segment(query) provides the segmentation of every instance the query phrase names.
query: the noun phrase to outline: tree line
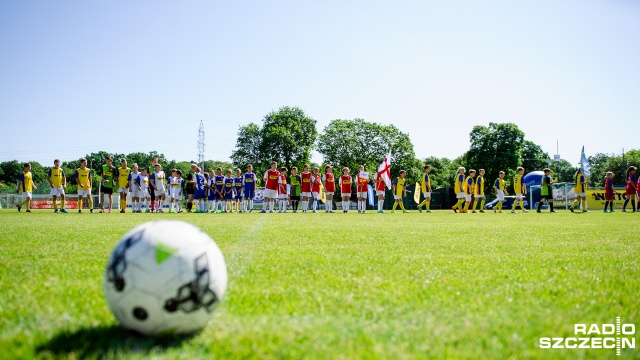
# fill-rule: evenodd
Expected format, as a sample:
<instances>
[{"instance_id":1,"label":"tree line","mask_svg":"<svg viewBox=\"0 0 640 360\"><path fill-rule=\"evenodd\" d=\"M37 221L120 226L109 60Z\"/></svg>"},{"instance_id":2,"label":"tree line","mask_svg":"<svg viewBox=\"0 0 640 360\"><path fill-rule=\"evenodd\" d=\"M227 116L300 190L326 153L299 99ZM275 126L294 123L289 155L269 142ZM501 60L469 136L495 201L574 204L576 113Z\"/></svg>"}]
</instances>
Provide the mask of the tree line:
<instances>
[{"instance_id":1,"label":"tree line","mask_svg":"<svg viewBox=\"0 0 640 360\"><path fill-rule=\"evenodd\" d=\"M296 165L300 170L305 163L323 169L325 164L331 164L339 175L341 167L347 167L354 171L362 164L373 173L389 151L392 155L392 177L398 176L399 170L406 169L409 182L421 181L424 165L429 164L431 168L431 181L434 188L452 185L454 176L459 166L476 169L485 168L487 182L491 183L501 170L507 172L507 183L512 179L518 166L523 166L528 172L549 167L554 177L560 182L572 182L578 167L565 160L553 161L540 146L525 138L525 133L512 123L492 123L474 126L469 135L470 148L456 159L432 157L418 158L408 133L403 132L393 125L384 125L366 121L362 119L333 119L320 133L316 128L317 121L309 116L301 108L285 106L264 116L260 124L254 122L239 127L235 148L229 161L205 161L205 170L214 169L219 166L225 169L239 167L244 170L247 164L252 164L259 175L268 168L271 160L289 168ZM165 155L156 151L146 153L114 154L104 150L84 155L94 174L94 191L97 191L102 166L109 155L114 156L114 165L119 166L119 159L125 157L130 165L136 163L141 167L149 167L152 157L157 157L164 169L180 169L184 173L189 172L192 161L168 160ZM601 188L607 171L615 172L614 183L621 186L624 182L624 171L628 165L640 165L640 150L630 150L624 156L598 153L588 158L592 168L588 185ZM15 183L23 169L22 164L15 160L0 163L0 182L6 184ZM63 160L62 167L67 177L68 192L75 191L74 173L79 164L79 159ZM31 161L34 183L45 183L48 170L54 163L52 158L50 165ZM311 154L314 149L323 156L323 164L311 163ZM39 187L38 193L48 193L48 187ZM430 142L430 138L438 135L430 134L420 141ZM14 187L8 186L0 190L6 192L13 191Z\"/></svg>"}]
</instances>

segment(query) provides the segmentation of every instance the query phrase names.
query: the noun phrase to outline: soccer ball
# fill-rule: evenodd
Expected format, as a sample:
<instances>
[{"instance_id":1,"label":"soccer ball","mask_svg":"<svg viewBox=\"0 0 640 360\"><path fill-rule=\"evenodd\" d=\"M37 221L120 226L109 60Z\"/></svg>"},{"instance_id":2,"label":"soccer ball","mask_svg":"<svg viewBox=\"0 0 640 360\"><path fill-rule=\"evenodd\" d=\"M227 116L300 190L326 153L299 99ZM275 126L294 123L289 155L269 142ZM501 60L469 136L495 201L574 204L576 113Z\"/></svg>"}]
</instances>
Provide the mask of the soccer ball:
<instances>
[{"instance_id":1,"label":"soccer ball","mask_svg":"<svg viewBox=\"0 0 640 360\"><path fill-rule=\"evenodd\" d=\"M225 261L222 253L214 241L197 227L182 221L155 221L140 225L123 236L110 256L104 277L104 291L106 299L113 314L124 327L149 336L192 333L202 329L207 323L213 311L223 297L227 286L227 273Z\"/></svg>"}]
</instances>

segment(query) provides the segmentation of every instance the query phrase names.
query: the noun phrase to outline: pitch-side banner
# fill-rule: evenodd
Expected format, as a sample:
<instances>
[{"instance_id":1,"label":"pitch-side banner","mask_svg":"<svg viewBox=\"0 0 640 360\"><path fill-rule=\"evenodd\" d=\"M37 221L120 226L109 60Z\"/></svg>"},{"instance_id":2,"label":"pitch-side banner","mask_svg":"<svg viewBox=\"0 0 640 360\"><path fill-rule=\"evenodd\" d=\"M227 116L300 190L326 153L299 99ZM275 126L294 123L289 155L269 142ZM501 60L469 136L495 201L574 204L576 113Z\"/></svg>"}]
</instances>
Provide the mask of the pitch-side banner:
<instances>
[{"instance_id":1,"label":"pitch-side banner","mask_svg":"<svg viewBox=\"0 0 640 360\"><path fill-rule=\"evenodd\" d=\"M587 205L589 209L604 209L605 197L605 190L587 190L586 194L587 196ZM618 190L614 196L614 209L621 209L623 204L626 197L624 190Z\"/></svg>"}]
</instances>

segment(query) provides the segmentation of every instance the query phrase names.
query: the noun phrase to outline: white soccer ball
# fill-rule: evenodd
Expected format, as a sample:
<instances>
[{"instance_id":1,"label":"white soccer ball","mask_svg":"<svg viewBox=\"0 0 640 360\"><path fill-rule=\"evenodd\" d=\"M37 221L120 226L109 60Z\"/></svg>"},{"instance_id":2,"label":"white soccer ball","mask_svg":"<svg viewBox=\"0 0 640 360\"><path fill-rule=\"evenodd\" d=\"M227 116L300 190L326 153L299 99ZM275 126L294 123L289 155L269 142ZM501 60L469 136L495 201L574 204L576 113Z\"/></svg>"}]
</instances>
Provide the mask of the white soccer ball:
<instances>
[{"instance_id":1,"label":"white soccer ball","mask_svg":"<svg viewBox=\"0 0 640 360\"><path fill-rule=\"evenodd\" d=\"M207 323L213 311L225 294L227 283L227 271L223 254L215 242L197 227L182 221L156 221L143 224L125 234L113 251L109 259L104 278L104 291L106 299L113 314L125 328L131 329L146 335L188 334L202 329Z\"/></svg>"}]
</instances>

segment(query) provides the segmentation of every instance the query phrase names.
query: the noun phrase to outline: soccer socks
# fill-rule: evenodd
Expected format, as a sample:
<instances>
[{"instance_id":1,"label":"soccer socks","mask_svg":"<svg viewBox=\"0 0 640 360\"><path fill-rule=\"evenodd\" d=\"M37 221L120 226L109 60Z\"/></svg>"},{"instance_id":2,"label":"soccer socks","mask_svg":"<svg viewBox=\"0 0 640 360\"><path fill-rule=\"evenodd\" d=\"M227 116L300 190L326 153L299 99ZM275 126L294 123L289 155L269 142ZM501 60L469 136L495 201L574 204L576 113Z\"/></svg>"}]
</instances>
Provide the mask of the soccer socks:
<instances>
[{"instance_id":1,"label":"soccer socks","mask_svg":"<svg viewBox=\"0 0 640 360\"><path fill-rule=\"evenodd\" d=\"M633 211L636 211L636 204L635 199L631 199L631 202ZM28 202L27 205L27 209L29 205L29 204Z\"/></svg>"},{"instance_id":2,"label":"soccer socks","mask_svg":"<svg viewBox=\"0 0 640 360\"><path fill-rule=\"evenodd\" d=\"M577 205L578 205L580 201L576 199L573 203L571 207L572 208L574 208L575 210L576 206Z\"/></svg>"},{"instance_id":3,"label":"soccer socks","mask_svg":"<svg viewBox=\"0 0 640 360\"><path fill-rule=\"evenodd\" d=\"M424 206L426 206L427 201L426 199L418 205L419 210L420 209Z\"/></svg>"},{"instance_id":4,"label":"soccer socks","mask_svg":"<svg viewBox=\"0 0 640 360\"><path fill-rule=\"evenodd\" d=\"M399 205L402 210L405 211L405 208L402 201L401 201L397 203L399 204Z\"/></svg>"},{"instance_id":5,"label":"soccer socks","mask_svg":"<svg viewBox=\"0 0 640 360\"><path fill-rule=\"evenodd\" d=\"M399 203L400 202L394 202L394 204L392 208L392 212L393 210L394 212L397 207Z\"/></svg>"},{"instance_id":6,"label":"soccer socks","mask_svg":"<svg viewBox=\"0 0 640 360\"><path fill-rule=\"evenodd\" d=\"M272 198L269 202L269 210L272 211L274 210L275 202L274 198L273 200Z\"/></svg>"},{"instance_id":7,"label":"soccer socks","mask_svg":"<svg viewBox=\"0 0 640 360\"><path fill-rule=\"evenodd\" d=\"M65 209L65 200L63 197L60 201L60 207L63 209Z\"/></svg>"},{"instance_id":8,"label":"soccer socks","mask_svg":"<svg viewBox=\"0 0 640 360\"><path fill-rule=\"evenodd\" d=\"M467 211L468 211L469 207L471 203L471 201L467 202L466 202L464 206L464 210Z\"/></svg>"},{"instance_id":9,"label":"soccer socks","mask_svg":"<svg viewBox=\"0 0 640 360\"><path fill-rule=\"evenodd\" d=\"M383 211L383 208L384 202L379 200L378 203L378 211Z\"/></svg>"},{"instance_id":10,"label":"soccer socks","mask_svg":"<svg viewBox=\"0 0 640 360\"><path fill-rule=\"evenodd\" d=\"M459 210L463 209L462 208L462 204L463 204L465 200L463 199L459 199L456 204L455 207Z\"/></svg>"},{"instance_id":11,"label":"soccer socks","mask_svg":"<svg viewBox=\"0 0 640 360\"><path fill-rule=\"evenodd\" d=\"M483 197L482 201L481 199L480 210L484 210L485 203L485 199Z\"/></svg>"},{"instance_id":12,"label":"soccer socks","mask_svg":"<svg viewBox=\"0 0 640 360\"><path fill-rule=\"evenodd\" d=\"M317 200L314 199L313 204L313 208L312 206L313 211L316 211L317 209Z\"/></svg>"}]
</instances>

